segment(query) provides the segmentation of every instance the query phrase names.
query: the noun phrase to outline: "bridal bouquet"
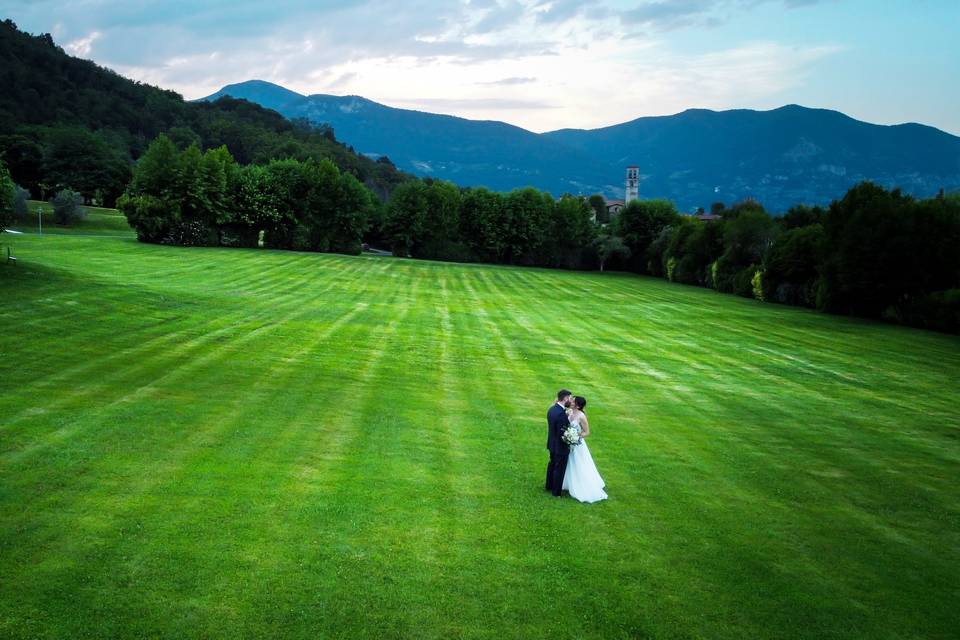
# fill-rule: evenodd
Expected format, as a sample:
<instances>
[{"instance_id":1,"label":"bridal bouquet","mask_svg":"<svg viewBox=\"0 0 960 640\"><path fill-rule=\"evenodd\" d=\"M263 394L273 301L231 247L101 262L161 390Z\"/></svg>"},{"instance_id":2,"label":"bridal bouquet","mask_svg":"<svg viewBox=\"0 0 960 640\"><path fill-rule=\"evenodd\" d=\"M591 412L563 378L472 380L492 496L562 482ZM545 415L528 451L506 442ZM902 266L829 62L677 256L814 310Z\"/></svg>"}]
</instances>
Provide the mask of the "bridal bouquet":
<instances>
[{"instance_id":1,"label":"bridal bouquet","mask_svg":"<svg viewBox=\"0 0 960 640\"><path fill-rule=\"evenodd\" d=\"M582 441L580 435L581 431L579 426L571 425L564 429L561 435L561 439L567 444L572 446L579 445Z\"/></svg>"}]
</instances>

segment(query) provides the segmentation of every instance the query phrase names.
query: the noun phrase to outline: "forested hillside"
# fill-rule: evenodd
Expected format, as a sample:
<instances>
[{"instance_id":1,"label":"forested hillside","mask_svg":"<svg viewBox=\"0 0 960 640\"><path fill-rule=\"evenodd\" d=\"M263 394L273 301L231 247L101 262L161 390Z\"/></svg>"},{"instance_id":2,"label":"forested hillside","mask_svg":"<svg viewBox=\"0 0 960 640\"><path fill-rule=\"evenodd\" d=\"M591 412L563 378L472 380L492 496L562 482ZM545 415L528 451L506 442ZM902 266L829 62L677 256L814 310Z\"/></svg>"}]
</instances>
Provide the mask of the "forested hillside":
<instances>
[{"instance_id":1,"label":"forested hillside","mask_svg":"<svg viewBox=\"0 0 960 640\"><path fill-rule=\"evenodd\" d=\"M274 158L331 159L340 170L353 175L383 199L406 176L387 161L377 162L359 155L335 139L332 130L304 122L291 122L279 114L246 101L225 98L212 103L189 103L176 93L133 81L93 63L67 55L48 34L34 36L20 31L11 20L0 22L0 151L16 183L29 189L35 197L44 198L64 187L79 191L88 201L112 206L130 180L132 162L139 158L153 139L163 132L182 150L194 143L205 150L225 145L238 163L264 163Z\"/></svg>"}]
</instances>

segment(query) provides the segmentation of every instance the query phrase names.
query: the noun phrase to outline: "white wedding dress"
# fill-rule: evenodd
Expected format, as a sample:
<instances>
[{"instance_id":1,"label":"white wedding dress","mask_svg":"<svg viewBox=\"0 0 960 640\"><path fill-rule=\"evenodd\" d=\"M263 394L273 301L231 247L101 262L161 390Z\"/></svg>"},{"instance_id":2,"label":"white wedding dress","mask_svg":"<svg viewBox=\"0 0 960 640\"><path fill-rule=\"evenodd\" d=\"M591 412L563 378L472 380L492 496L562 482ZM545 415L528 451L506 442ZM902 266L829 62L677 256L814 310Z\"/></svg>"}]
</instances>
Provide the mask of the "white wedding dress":
<instances>
[{"instance_id":1,"label":"white wedding dress","mask_svg":"<svg viewBox=\"0 0 960 640\"><path fill-rule=\"evenodd\" d=\"M567 490L570 496L581 502L591 503L606 499L608 497L604 490L605 484L594 463L585 440L581 440L581 444L572 446L563 480L562 489ZM570 424L580 429L579 422L574 421Z\"/></svg>"}]
</instances>

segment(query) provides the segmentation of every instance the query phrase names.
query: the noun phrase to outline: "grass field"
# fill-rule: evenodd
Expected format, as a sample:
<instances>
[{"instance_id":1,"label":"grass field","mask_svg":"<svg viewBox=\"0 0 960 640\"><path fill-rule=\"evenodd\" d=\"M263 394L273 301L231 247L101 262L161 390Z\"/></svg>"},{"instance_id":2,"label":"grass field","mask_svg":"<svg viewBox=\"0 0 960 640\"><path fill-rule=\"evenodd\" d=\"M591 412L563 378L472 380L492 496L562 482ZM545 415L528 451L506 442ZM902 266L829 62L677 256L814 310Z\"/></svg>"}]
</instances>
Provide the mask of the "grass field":
<instances>
[{"instance_id":1,"label":"grass field","mask_svg":"<svg viewBox=\"0 0 960 640\"><path fill-rule=\"evenodd\" d=\"M953 638L960 627L960 341L955 337L812 313L638 277L250 250L190 249L142 245L126 238L8 236L20 263L0 270L0 637L573 638ZM588 397L594 456L611 499L591 506L543 493L545 410L561 385Z\"/></svg>"},{"instance_id":2,"label":"grass field","mask_svg":"<svg viewBox=\"0 0 960 640\"><path fill-rule=\"evenodd\" d=\"M10 228L26 233L39 233L40 229L38 217L38 211L43 220L42 233L46 235L110 235L122 237L135 237L135 233L129 226L124 216L118 210L88 206L81 207L87 212L86 217L75 224L67 226L57 225L53 220L53 207L51 203L31 200L27 203L31 215L29 220L14 222Z\"/></svg>"}]
</instances>

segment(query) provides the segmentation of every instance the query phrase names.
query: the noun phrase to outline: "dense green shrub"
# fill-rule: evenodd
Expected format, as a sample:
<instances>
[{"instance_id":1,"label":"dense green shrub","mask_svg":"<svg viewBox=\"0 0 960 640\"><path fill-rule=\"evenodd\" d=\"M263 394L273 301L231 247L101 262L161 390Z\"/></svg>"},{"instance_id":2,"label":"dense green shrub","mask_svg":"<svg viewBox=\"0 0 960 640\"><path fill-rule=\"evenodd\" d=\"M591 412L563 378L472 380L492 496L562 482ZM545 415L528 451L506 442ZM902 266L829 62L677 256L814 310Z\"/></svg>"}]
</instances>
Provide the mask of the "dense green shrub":
<instances>
[{"instance_id":1,"label":"dense green shrub","mask_svg":"<svg viewBox=\"0 0 960 640\"><path fill-rule=\"evenodd\" d=\"M765 301L765 297L763 289L764 270L761 268L757 268L751 281L753 297L761 301Z\"/></svg>"},{"instance_id":2,"label":"dense green shrub","mask_svg":"<svg viewBox=\"0 0 960 640\"><path fill-rule=\"evenodd\" d=\"M670 257L666 259L665 272L666 279L672 282L676 281L675 279L675 275L677 264L677 259L674 257Z\"/></svg>"},{"instance_id":3,"label":"dense green shrub","mask_svg":"<svg viewBox=\"0 0 960 640\"><path fill-rule=\"evenodd\" d=\"M162 240L162 244L169 244L181 246L217 246L219 239L219 235L216 229L201 220L181 220L173 225L166 237Z\"/></svg>"},{"instance_id":4,"label":"dense green shrub","mask_svg":"<svg viewBox=\"0 0 960 640\"><path fill-rule=\"evenodd\" d=\"M83 198L80 193L67 189L58 192L52 201L53 209L53 219L56 224L63 225L69 225L74 224L86 217L86 210L83 206Z\"/></svg>"},{"instance_id":5,"label":"dense green shrub","mask_svg":"<svg viewBox=\"0 0 960 640\"><path fill-rule=\"evenodd\" d=\"M30 192L17 184L14 188L14 193L12 209L13 218L18 221L27 221L31 218L28 203L30 197Z\"/></svg>"},{"instance_id":6,"label":"dense green shrub","mask_svg":"<svg viewBox=\"0 0 960 640\"><path fill-rule=\"evenodd\" d=\"M158 243L170 236L170 230L180 221L179 208L176 203L151 195L137 195L123 194L118 200L117 204L118 208L126 217L129 225L136 231L138 239L142 242Z\"/></svg>"},{"instance_id":7,"label":"dense green shrub","mask_svg":"<svg viewBox=\"0 0 960 640\"><path fill-rule=\"evenodd\" d=\"M761 267L754 264L740 270L735 275L732 281L733 293L740 296L750 298L754 298L754 281L755 277L760 271Z\"/></svg>"}]
</instances>

